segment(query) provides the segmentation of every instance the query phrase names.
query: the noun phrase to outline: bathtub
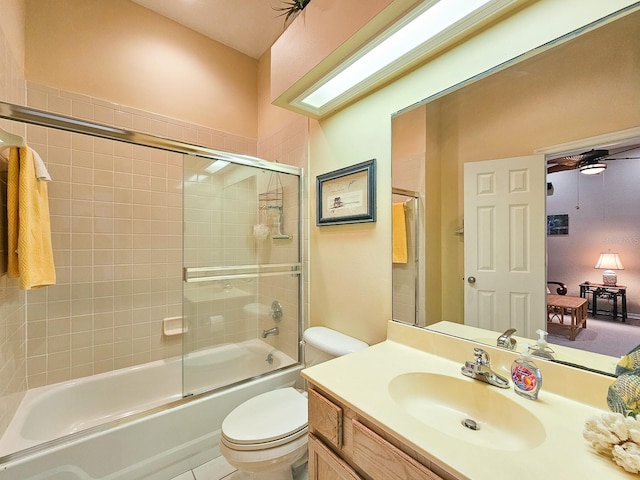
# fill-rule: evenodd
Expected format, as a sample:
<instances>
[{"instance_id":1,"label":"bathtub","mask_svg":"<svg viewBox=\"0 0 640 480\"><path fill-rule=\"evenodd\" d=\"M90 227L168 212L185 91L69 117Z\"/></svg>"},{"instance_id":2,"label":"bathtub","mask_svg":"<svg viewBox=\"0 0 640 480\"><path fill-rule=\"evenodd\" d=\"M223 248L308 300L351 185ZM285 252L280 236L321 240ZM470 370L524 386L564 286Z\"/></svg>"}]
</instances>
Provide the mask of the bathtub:
<instances>
[{"instance_id":1,"label":"bathtub","mask_svg":"<svg viewBox=\"0 0 640 480\"><path fill-rule=\"evenodd\" d=\"M219 455L218 444L222 420L239 403L262 392L294 384L298 378L300 367L295 360L258 339L236 344L224 345L186 355L184 363L190 396L182 399L182 356L34 389L28 390L6 432L0 440L0 479L5 480L95 480L169 479ZM208 383L208 390L219 389L200 393Z\"/></svg>"}]
</instances>

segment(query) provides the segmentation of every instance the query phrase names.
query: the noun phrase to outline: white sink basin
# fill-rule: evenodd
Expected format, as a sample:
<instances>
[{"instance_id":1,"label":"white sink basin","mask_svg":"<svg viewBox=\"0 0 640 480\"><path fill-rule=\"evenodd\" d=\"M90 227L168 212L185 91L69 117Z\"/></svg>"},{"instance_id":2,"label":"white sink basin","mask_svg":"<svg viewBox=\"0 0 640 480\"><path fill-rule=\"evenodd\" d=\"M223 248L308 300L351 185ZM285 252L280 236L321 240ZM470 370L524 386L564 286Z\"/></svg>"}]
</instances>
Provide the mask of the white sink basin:
<instances>
[{"instance_id":1,"label":"white sink basin","mask_svg":"<svg viewBox=\"0 0 640 480\"><path fill-rule=\"evenodd\" d=\"M416 372L398 375L389 382L389 392L394 401L409 415L426 426L462 441L493 449L513 451L520 451L534 448L544 441L546 434L543 424L531 412L509 397L509 392L516 398L516 393L508 390L502 390L477 380L425 372ZM462 424L468 419L473 421L480 429L474 430Z\"/></svg>"}]
</instances>

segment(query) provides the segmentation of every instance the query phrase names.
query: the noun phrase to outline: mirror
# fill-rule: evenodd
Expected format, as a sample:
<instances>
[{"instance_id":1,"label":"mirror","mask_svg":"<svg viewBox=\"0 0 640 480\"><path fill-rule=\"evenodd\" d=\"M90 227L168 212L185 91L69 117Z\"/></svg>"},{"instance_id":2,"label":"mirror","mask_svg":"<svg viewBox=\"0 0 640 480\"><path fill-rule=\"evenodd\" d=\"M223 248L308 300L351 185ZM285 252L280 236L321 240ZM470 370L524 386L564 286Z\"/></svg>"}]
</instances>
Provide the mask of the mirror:
<instances>
[{"instance_id":1,"label":"mirror","mask_svg":"<svg viewBox=\"0 0 640 480\"><path fill-rule=\"evenodd\" d=\"M487 76L426 100L421 104L397 115L392 120L393 136L392 187L415 190L415 186L405 186L399 180L419 176L424 185L424 246L421 252L424 256L425 271L419 278L424 298L419 304L427 326L443 320L456 324L464 324L463 199L463 163L543 153L549 158L583 147L597 148L601 145L583 145L580 141L614 132L629 131L640 127L640 65L637 54L640 49L640 12L633 12L612 21L603 21L599 27L531 53L518 61ZM410 153L422 158L421 162L409 162L395 155L408 147L395 143L401 141L418 146ZM625 264L625 282L634 279L640 285L640 277L636 266ZM633 300L629 284L628 314L640 313L639 293ZM588 263L593 282L602 272L593 270L597 257L579 260ZM419 131L416 137L410 137L413 122ZM570 293L578 290L578 285L570 284ZM605 371L602 367L584 364L589 368ZM557 149L563 144L566 152ZM546 280L540 279L541 289Z\"/></svg>"},{"instance_id":2,"label":"mirror","mask_svg":"<svg viewBox=\"0 0 640 480\"><path fill-rule=\"evenodd\" d=\"M393 318L398 321L424 326L425 322L424 296L425 292L420 286L424 284L427 274L434 277L435 267L425 271L424 201L425 187L425 177L424 172L426 127L424 123L425 116L418 109L396 118L392 134L392 179L403 188L392 188L392 284Z\"/></svg>"}]
</instances>

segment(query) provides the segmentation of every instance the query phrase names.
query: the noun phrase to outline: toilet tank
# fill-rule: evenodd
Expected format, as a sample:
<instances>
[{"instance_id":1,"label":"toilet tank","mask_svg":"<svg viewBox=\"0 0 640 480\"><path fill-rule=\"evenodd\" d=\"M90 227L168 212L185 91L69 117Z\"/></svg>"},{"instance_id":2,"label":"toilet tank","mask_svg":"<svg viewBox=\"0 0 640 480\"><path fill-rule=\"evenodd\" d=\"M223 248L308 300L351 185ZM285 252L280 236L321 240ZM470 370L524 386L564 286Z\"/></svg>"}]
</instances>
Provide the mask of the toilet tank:
<instances>
[{"instance_id":1,"label":"toilet tank","mask_svg":"<svg viewBox=\"0 0 640 480\"><path fill-rule=\"evenodd\" d=\"M306 329L303 335L304 343L304 352L305 364L307 367L315 365L339 356L345 355L368 347L368 344L359 340L326 327L319 326Z\"/></svg>"}]
</instances>

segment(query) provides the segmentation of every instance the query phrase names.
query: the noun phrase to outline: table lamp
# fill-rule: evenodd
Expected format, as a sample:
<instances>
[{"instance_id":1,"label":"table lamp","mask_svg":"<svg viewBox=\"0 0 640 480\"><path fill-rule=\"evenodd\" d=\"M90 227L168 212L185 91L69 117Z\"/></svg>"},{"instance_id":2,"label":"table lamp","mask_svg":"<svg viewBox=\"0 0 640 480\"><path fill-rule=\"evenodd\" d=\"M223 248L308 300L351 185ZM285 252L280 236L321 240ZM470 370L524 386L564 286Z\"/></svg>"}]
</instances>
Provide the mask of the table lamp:
<instances>
[{"instance_id":1,"label":"table lamp","mask_svg":"<svg viewBox=\"0 0 640 480\"><path fill-rule=\"evenodd\" d=\"M612 253L601 253L597 262L594 268L599 269L606 269L603 273L603 285L614 286L617 284L617 276L615 270L620 270L624 269L618 253Z\"/></svg>"}]
</instances>

